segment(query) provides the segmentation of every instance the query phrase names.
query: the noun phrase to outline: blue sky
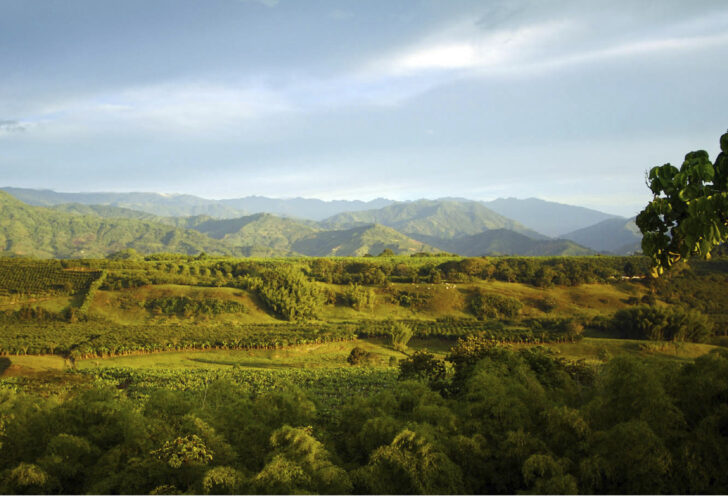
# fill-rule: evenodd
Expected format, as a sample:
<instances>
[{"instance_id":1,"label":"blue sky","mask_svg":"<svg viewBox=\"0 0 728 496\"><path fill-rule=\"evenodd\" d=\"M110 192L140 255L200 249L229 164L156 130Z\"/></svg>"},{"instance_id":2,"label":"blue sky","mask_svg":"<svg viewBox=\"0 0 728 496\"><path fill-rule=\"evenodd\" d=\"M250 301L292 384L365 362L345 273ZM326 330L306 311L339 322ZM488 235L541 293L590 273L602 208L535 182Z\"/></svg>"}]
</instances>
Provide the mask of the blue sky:
<instances>
[{"instance_id":1,"label":"blue sky","mask_svg":"<svg viewBox=\"0 0 728 496\"><path fill-rule=\"evenodd\" d=\"M534 197L587 206L622 215L633 215L650 199L643 177L648 168L668 162L678 165L689 150L706 149L714 158L720 136L728 127L728 1L613 1L303 0L0 0L0 186L48 188L60 191L153 191L225 198L255 195L333 199L408 199L455 196L486 200L501 197Z\"/></svg>"}]
</instances>

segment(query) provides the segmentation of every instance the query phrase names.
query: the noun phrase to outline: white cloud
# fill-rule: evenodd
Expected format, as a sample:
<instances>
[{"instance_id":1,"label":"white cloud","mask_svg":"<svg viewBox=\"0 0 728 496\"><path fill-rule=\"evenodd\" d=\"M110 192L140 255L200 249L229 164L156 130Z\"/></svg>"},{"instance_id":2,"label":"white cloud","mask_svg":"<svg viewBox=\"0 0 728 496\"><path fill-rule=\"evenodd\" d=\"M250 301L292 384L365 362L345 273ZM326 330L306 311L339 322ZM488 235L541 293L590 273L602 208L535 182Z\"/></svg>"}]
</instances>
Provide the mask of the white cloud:
<instances>
[{"instance_id":1,"label":"white cloud","mask_svg":"<svg viewBox=\"0 0 728 496\"><path fill-rule=\"evenodd\" d=\"M536 51L540 51L545 44L556 41L572 28L572 23L565 21L560 21L524 26L518 28L502 30L483 34L474 24L459 25L432 36L420 43L369 65L369 71L383 70L394 75L410 74L422 71L464 69L495 67L516 63Z\"/></svg>"},{"instance_id":2,"label":"white cloud","mask_svg":"<svg viewBox=\"0 0 728 496\"><path fill-rule=\"evenodd\" d=\"M562 12L561 16L534 23L526 23L506 28L482 30L479 24L471 19L458 21L426 36L419 41L403 48L393 49L389 54L366 63L360 72L368 77L397 78L417 76L430 77L435 73L451 73L455 78L470 74L480 76L485 74L496 75L559 69L566 66L589 63L593 61L704 49L728 44L728 15L713 15L693 18L687 17L656 29L633 22L616 21L614 17L603 19L590 12L570 13Z\"/></svg>"},{"instance_id":3,"label":"white cloud","mask_svg":"<svg viewBox=\"0 0 728 496\"><path fill-rule=\"evenodd\" d=\"M451 44L425 48L403 56L394 62L395 69L400 69L404 71L427 69L447 69L467 67L472 67L478 63L478 55L477 51L473 45L465 43Z\"/></svg>"}]
</instances>

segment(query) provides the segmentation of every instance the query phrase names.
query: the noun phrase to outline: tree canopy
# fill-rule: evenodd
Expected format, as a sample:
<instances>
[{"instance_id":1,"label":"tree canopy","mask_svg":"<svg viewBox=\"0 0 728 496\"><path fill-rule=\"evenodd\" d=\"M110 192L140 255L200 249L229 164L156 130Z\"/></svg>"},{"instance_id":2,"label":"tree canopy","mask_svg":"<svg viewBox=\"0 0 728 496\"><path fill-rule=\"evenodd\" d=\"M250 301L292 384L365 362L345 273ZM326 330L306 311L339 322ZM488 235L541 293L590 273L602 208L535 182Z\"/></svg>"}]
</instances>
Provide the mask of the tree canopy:
<instances>
[{"instance_id":1,"label":"tree canopy","mask_svg":"<svg viewBox=\"0 0 728 496\"><path fill-rule=\"evenodd\" d=\"M644 254L651 257L654 266L653 275L657 276L676 263L697 255L709 258L712 249L728 240L728 132L719 138L721 151L713 164L705 150L688 152L680 169L668 163L651 169L647 178L648 185L653 194L653 199L637 217L635 221L643 234L642 247Z\"/></svg>"}]
</instances>

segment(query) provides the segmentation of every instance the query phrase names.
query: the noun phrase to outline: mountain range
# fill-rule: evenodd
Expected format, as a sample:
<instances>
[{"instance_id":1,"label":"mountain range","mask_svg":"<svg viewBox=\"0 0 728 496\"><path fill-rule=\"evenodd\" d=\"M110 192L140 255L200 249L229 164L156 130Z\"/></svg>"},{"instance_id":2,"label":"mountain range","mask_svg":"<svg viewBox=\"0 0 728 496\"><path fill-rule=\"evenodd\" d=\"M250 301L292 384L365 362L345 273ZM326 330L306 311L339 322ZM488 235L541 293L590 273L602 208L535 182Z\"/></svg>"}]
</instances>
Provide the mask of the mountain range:
<instances>
[{"instance_id":1,"label":"mountain range","mask_svg":"<svg viewBox=\"0 0 728 496\"><path fill-rule=\"evenodd\" d=\"M194 254L201 252L240 256L349 256L381 253L387 249L396 253L447 252L470 256L489 255L581 255L595 253L629 253L638 250L641 237L633 221L594 210L535 199L520 200L512 198L481 202L458 198L396 202L389 200L325 202L321 200L251 197L229 200L208 200L188 195L164 195L153 193L59 193L49 191L0 187L0 226L0 253L8 255L29 255L41 257L100 257L130 247L142 253L167 251ZM276 211L250 214L245 211L269 207ZM563 233L555 239L547 233Z\"/></svg>"}]
</instances>

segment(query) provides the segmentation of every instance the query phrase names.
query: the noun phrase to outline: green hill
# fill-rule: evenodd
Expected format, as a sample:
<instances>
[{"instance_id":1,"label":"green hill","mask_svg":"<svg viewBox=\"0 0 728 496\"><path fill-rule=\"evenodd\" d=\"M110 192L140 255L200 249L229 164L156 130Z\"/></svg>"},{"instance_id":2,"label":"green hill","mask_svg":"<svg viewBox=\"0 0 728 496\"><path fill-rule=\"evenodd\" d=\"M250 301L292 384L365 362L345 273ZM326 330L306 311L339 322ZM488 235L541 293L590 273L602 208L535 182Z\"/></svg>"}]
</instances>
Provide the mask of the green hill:
<instances>
[{"instance_id":1,"label":"green hill","mask_svg":"<svg viewBox=\"0 0 728 496\"><path fill-rule=\"evenodd\" d=\"M299 253L311 256L362 256L368 254L376 255L388 248L397 254L423 252L437 252L437 249L419 241L412 239L393 229L382 225L366 225L344 230L322 231L293 243L293 250Z\"/></svg>"},{"instance_id":2,"label":"green hill","mask_svg":"<svg viewBox=\"0 0 728 496\"><path fill-rule=\"evenodd\" d=\"M435 246L446 251L466 256L499 255L546 256L566 256L591 255L593 251L570 241L561 239L553 240L534 239L519 233L505 229L495 229L477 234L449 240L440 240L432 239L431 243Z\"/></svg>"},{"instance_id":3,"label":"green hill","mask_svg":"<svg viewBox=\"0 0 728 496\"><path fill-rule=\"evenodd\" d=\"M193 254L201 252L232 255L240 253L217 240L212 239L198 232L150 221L128 218L106 219L97 215L86 215L27 205L4 192L0 192L0 254L63 258L76 257L80 258L103 257L110 253L131 247L141 253L170 252Z\"/></svg>"},{"instance_id":4,"label":"green hill","mask_svg":"<svg viewBox=\"0 0 728 496\"><path fill-rule=\"evenodd\" d=\"M395 229L407 235L418 239L422 236L449 239L456 238L460 236L477 234L490 229L507 229L525 234L537 238L545 237L528 229L517 222L502 216L487 208L478 202L442 200L419 200L414 202L400 203L375 210L339 214L323 221L323 225L333 228L344 228L367 224L381 224Z\"/></svg>"},{"instance_id":5,"label":"green hill","mask_svg":"<svg viewBox=\"0 0 728 496\"><path fill-rule=\"evenodd\" d=\"M220 220L211 219L189 226L194 229L211 237L220 240L229 246L250 249L255 248L259 250L264 248L269 250L273 253L286 254L292 251L292 244L301 239L316 233L321 230L312 222L279 217L269 214L257 214L241 218Z\"/></svg>"}]
</instances>

